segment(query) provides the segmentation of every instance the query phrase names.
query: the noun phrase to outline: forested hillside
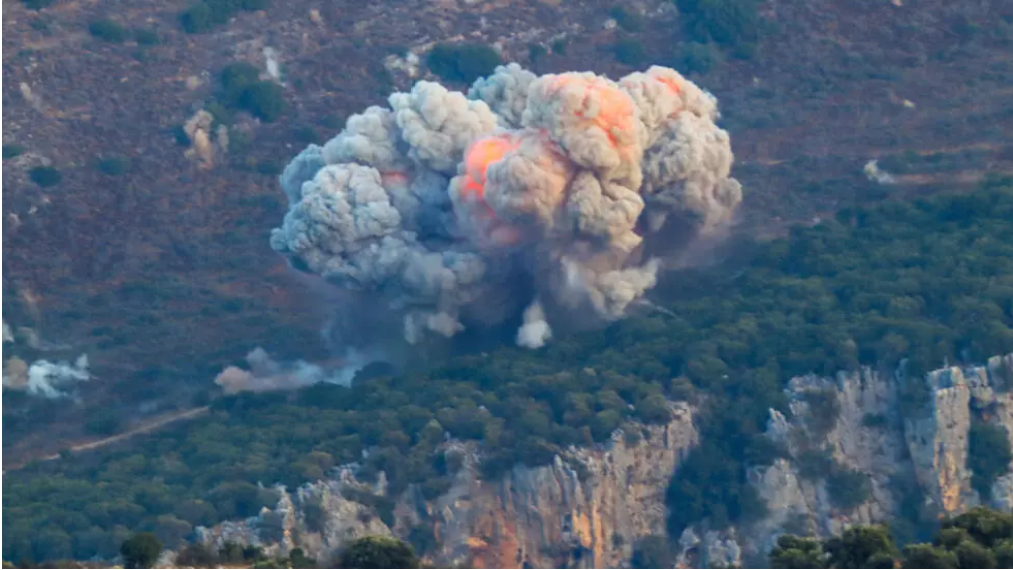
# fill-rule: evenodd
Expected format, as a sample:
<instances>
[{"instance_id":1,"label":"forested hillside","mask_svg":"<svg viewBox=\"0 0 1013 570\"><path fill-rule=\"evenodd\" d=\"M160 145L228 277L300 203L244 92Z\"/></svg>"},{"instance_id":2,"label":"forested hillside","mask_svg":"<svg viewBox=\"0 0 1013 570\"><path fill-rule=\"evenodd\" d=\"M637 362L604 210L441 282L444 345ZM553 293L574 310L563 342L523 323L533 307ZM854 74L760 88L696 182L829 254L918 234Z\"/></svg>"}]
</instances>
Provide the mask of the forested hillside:
<instances>
[{"instance_id":1,"label":"forested hillside","mask_svg":"<svg viewBox=\"0 0 1013 570\"><path fill-rule=\"evenodd\" d=\"M352 388L324 384L290 394L239 395L214 401L209 416L147 437L124 449L103 454L75 455L4 475L4 556L5 560L112 557L130 531L151 529L169 548L180 545L196 526L253 514L276 497L264 487L277 482L293 485L326 476L331 466L361 460L360 478L369 479L385 472L389 497L416 483L429 498L448 488L455 457L433 452L445 436L484 442L484 476L492 479L516 461L537 465L550 462L559 447L600 443L627 420L668 421L668 400L689 400L701 406L701 445L674 475L669 493L671 534L707 514L714 526L743 523L763 513L765 506L745 480L745 466L770 462L780 452L761 436L770 407L788 413L783 387L792 376L872 365L892 370L905 358L909 376L949 362L975 362L1013 348L1013 183L995 179L973 193L845 211L812 227L794 229L786 239L744 248L730 265L672 275L664 310L631 318L606 329L559 338L538 352L504 347L491 353L457 357L440 367L391 376L363 373ZM389 498L365 496L383 516L393 502ZM914 387L907 400L914 402L922 395Z\"/></svg>"}]
</instances>

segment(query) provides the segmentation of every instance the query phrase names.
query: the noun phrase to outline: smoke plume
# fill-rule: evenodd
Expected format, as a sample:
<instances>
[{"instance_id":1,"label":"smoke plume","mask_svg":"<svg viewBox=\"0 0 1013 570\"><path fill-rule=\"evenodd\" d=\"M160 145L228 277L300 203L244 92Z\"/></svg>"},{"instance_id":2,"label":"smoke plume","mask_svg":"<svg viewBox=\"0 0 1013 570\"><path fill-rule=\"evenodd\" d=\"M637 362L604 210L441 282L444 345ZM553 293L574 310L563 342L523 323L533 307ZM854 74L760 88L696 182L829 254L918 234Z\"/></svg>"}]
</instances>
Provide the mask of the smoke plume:
<instances>
[{"instance_id":1,"label":"smoke plume","mask_svg":"<svg viewBox=\"0 0 1013 570\"><path fill-rule=\"evenodd\" d=\"M89 365L87 355L82 354L72 365L66 362L54 363L44 360L37 360L29 366L21 358L13 357L6 362L3 377L3 386L10 389L26 391L29 395L53 399L69 396L75 384L89 380L90 376L88 369Z\"/></svg>"},{"instance_id":2,"label":"smoke plume","mask_svg":"<svg viewBox=\"0 0 1013 570\"><path fill-rule=\"evenodd\" d=\"M272 359L264 349L257 347L245 357L250 370L246 370L233 366L226 367L215 379L215 383L223 388L225 394L233 394L241 392L264 392L296 389L322 382L332 383L346 386L350 385L356 371L367 363L353 356L343 366L335 370L326 370L320 366L299 360L291 364L278 362Z\"/></svg>"},{"instance_id":3,"label":"smoke plume","mask_svg":"<svg viewBox=\"0 0 1013 570\"><path fill-rule=\"evenodd\" d=\"M512 63L477 81L466 95L430 82L418 82L410 92L391 94L388 108L375 106L349 119L345 129L322 147L311 145L294 158L279 179L290 204L282 225L271 233L271 247L288 257L292 266L371 300L387 316L373 315L378 321L395 314L406 340L415 343L434 333L450 338L471 326L487 326L524 316L516 341L522 346L539 347L551 337L551 324L590 314L602 321L618 319L656 283L660 260L643 257L647 246L674 234L705 237L729 222L742 198L741 185L729 175L733 160L728 133L716 126L717 100L670 68L656 67L613 81L589 72L539 76ZM279 374L253 372L242 378L276 378ZM232 372L223 382L236 382L240 373ZM300 375L290 370L283 374L291 382Z\"/></svg>"}]
</instances>

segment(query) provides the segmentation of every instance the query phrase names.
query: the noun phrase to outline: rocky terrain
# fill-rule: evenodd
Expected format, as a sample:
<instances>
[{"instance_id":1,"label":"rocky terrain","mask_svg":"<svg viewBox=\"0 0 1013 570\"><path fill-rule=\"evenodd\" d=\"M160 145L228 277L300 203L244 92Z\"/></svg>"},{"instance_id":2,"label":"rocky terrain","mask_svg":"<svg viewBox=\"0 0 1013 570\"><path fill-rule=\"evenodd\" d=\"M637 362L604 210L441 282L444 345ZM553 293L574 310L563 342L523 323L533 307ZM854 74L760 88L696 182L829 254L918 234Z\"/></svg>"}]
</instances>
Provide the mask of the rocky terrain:
<instances>
[{"instance_id":1,"label":"rocky terrain","mask_svg":"<svg viewBox=\"0 0 1013 570\"><path fill-rule=\"evenodd\" d=\"M278 505L253 518L199 530L199 540L221 547L225 542L260 545L268 552L284 554L297 546L320 560L327 560L348 540L368 534L393 534L416 543L434 565L489 567L626 567L638 539L665 533L664 497L672 471L699 439L693 424L694 406L676 402L670 424L642 427L642 434L616 432L609 443L596 448L571 449L548 466L532 469L518 465L500 480L484 480L475 468L474 449L454 442L445 444L445 453L461 460L451 489L428 501L415 486L377 510L376 499L386 494L382 476L374 486L357 482L351 465L339 469L333 478L283 492ZM763 566L776 537L785 532L823 536L838 534L851 525L890 522L897 532L903 521L917 525L985 503L1009 512L1013 493L1013 476L1007 474L994 481L988 502L971 487L972 475L967 466L969 435L973 421L1001 425L1009 438L1013 432L1013 356L995 356L981 367L939 369L921 378L884 375L868 368L827 378L812 376L793 379L787 392L792 400L790 417L772 410L767 434L783 451L771 465L753 468L749 479L768 503L769 515L749 527L712 530L704 520L671 539L679 544L679 564L683 567ZM844 471L868 482L842 494L832 481ZM898 401L910 397L912 385L924 388L925 398L911 408ZM828 463L826 472L813 465L823 453Z\"/></svg>"}]
</instances>

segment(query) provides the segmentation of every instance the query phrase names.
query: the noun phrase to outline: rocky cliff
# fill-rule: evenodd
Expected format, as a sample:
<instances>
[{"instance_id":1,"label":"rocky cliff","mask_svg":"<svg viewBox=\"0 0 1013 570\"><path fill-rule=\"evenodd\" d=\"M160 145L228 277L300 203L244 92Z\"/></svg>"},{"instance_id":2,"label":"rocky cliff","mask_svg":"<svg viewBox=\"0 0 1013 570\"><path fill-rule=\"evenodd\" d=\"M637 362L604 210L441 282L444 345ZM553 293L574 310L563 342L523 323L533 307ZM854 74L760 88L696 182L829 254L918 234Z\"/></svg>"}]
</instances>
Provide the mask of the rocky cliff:
<instances>
[{"instance_id":1,"label":"rocky cliff","mask_svg":"<svg viewBox=\"0 0 1013 570\"><path fill-rule=\"evenodd\" d=\"M572 448L548 465L531 469L519 464L495 482L481 479L477 466L480 451L468 443L448 442L443 452L463 458L450 490L429 502L413 487L398 497L387 497L384 480L369 486L354 479L354 467L342 468L334 479L305 485L292 493L282 489L278 506L250 519L199 531L203 542L255 544L282 555L295 546L324 561L350 539L367 534L392 534L426 543L425 556L436 566L515 567L628 567L634 542L644 536L665 533L665 493L672 473L698 440L691 405L676 403L669 424L617 430L608 444L591 448ZM1013 435L1013 354L990 359L984 367L942 368L921 378L887 377L867 368L830 377L807 376L793 379L786 390L790 403L787 413L771 410L767 434L783 451L771 465L750 468L749 479L769 505L769 516L745 529L707 530L706 520L675 538L681 567L763 566L765 554L781 532L828 536L852 525L894 520L896 532L918 533L917 526L982 503L966 466L972 421L1000 425ZM1007 510L1013 507L1013 474L998 478L991 488L991 504ZM378 497L388 502L383 518L375 505Z\"/></svg>"},{"instance_id":2,"label":"rocky cliff","mask_svg":"<svg viewBox=\"0 0 1013 570\"><path fill-rule=\"evenodd\" d=\"M634 541L646 535L663 531L665 524L665 493L673 471L698 440L690 405L675 403L671 421L665 425L635 426L615 432L608 444L591 448L572 448L545 466L534 468L517 465L497 481L483 481L478 472L478 452L473 446L450 441L443 452L464 458L449 491L432 501L425 501L418 489L409 488L396 502L385 523L375 510L351 498L385 497L383 478L376 485L364 485L353 478L354 467L342 468L334 479L305 485L293 492L280 489L282 496L275 510L264 510L258 517L199 530L199 539L219 546L227 542L261 545L269 553L285 553L296 545L319 560L327 560L349 539L368 534L393 534L406 538L430 535L433 546L426 551L427 558L438 567L468 566L497 568L536 567L616 567L629 559Z\"/></svg>"},{"instance_id":3,"label":"rocky cliff","mask_svg":"<svg viewBox=\"0 0 1013 570\"><path fill-rule=\"evenodd\" d=\"M966 467L972 421L1002 426L1013 444L1013 354L991 358L984 367L949 367L931 372L923 378L907 378L900 372L888 379L868 368L830 378L811 376L796 378L789 383L790 415L771 410L767 436L781 444L784 454L771 465L750 469L750 479L769 506L769 516L750 527L707 533L688 528L679 539L681 565L698 567L735 565L762 566L778 535L786 532L824 536L835 534L852 525L890 521L895 533L913 538L943 515L959 513L984 502L1008 511L1013 505L1013 474L1000 477L992 484L990 501L984 501L971 486L972 472ZM728 548L729 541L741 548Z\"/></svg>"}]
</instances>

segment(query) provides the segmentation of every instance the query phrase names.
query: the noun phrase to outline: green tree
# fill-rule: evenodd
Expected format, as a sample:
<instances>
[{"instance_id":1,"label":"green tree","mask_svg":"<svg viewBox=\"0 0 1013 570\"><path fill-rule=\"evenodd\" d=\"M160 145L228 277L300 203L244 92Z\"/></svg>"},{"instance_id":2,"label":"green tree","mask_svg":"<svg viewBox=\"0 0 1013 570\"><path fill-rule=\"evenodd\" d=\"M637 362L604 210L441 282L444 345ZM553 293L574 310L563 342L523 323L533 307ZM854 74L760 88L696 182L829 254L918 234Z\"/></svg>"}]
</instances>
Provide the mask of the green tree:
<instances>
[{"instance_id":1,"label":"green tree","mask_svg":"<svg viewBox=\"0 0 1013 570\"><path fill-rule=\"evenodd\" d=\"M353 541L345 547L334 562L336 568L380 569L399 568L411 569L420 567L420 562L411 546L393 537L379 536L367 536Z\"/></svg>"},{"instance_id":2,"label":"green tree","mask_svg":"<svg viewBox=\"0 0 1013 570\"><path fill-rule=\"evenodd\" d=\"M488 45L471 43L458 44L438 43L432 49L427 56L427 65L432 72L444 80L470 84L480 77L492 74L496 66L502 63L501 58L497 51Z\"/></svg>"},{"instance_id":3,"label":"green tree","mask_svg":"<svg viewBox=\"0 0 1013 570\"><path fill-rule=\"evenodd\" d=\"M803 538L791 535L783 535L778 538L776 546L772 550L769 557L771 568L786 569L826 568L826 560L821 542L815 539Z\"/></svg>"},{"instance_id":4,"label":"green tree","mask_svg":"<svg viewBox=\"0 0 1013 570\"><path fill-rule=\"evenodd\" d=\"M141 532L132 536L123 543L120 549L120 552L124 559L125 565L129 568L149 568L153 567L162 551L162 544L154 534L149 532Z\"/></svg>"},{"instance_id":5,"label":"green tree","mask_svg":"<svg viewBox=\"0 0 1013 570\"><path fill-rule=\"evenodd\" d=\"M902 567L906 569L953 569L958 568L958 562L955 554L939 547L927 544L915 544L904 547Z\"/></svg>"},{"instance_id":6,"label":"green tree","mask_svg":"<svg viewBox=\"0 0 1013 570\"><path fill-rule=\"evenodd\" d=\"M1004 426L976 421L971 424L967 461L967 466L972 472L972 485L983 498L989 498L991 494L991 487L997 478L1008 471L1010 463L1013 459L1013 453Z\"/></svg>"},{"instance_id":7,"label":"green tree","mask_svg":"<svg viewBox=\"0 0 1013 570\"><path fill-rule=\"evenodd\" d=\"M632 38L625 38L617 41L614 46L614 53L617 60L622 63L631 66L637 66L642 64L647 57L646 52L642 43Z\"/></svg>"},{"instance_id":8,"label":"green tree","mask_svg":"<svg viewBox=\"0 0 1013 570\"><path fill-rule=\"evenodd\" d=\"M824 548L827 554L829 566L833 568L893 568L898 554L897 549L890 536L887 527L880 525L848 528L841 536L830 539L825 543Z\"/></svg>"}]
</instances>

